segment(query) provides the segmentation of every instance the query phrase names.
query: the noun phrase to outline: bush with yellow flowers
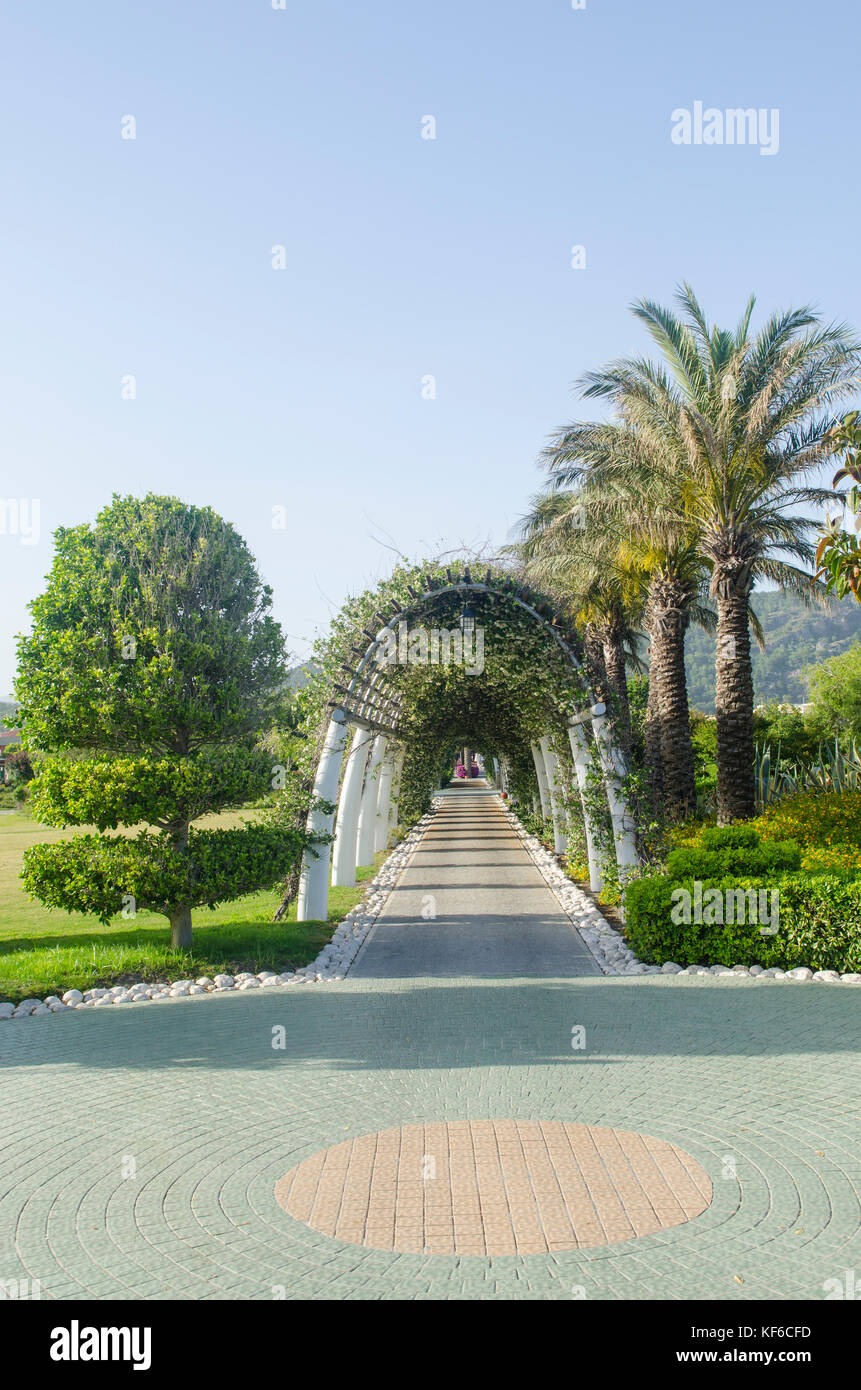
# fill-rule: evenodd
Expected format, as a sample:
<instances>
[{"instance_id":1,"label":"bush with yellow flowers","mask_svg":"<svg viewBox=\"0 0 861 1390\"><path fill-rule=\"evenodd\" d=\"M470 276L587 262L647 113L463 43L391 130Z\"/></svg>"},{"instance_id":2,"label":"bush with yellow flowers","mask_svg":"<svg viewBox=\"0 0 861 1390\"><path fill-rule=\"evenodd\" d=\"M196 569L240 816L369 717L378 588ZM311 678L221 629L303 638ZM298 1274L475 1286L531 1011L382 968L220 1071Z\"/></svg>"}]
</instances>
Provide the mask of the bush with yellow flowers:
<instances>
[{"instance_id":1,"label":"bush with yellow flowers","mask_svg":"<svg viewBox=\"0 0 861 1390\"><path fill-rule=\"evenodd\" d=\"M803 849L802 868L811 873L834 872L861 876L861 792L848 791L831 793L803 792L772 805L759 817L749 823L766 840L793 840Z\"/></svg>"}]
</instances>

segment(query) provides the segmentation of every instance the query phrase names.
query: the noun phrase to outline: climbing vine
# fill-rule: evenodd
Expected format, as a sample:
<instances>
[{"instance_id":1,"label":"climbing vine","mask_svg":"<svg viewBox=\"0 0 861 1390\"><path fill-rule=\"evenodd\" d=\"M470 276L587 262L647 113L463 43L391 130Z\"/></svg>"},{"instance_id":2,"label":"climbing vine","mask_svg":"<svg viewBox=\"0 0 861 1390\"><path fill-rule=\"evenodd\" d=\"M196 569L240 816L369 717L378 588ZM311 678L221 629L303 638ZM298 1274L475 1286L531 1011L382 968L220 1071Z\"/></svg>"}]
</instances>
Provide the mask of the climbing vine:
<instances>
[{"instance_id":1,"label":"climbing vine","mask_svg":"<svg viewBox=\"0 0 861 1390\"><path fill-rule=\"evenodd\" d=\"M494 758L504 765L511 798L528 816L537 788L531 746L550 730L559 762L560 803L575 853L585 853L581 800L565 731L568 719L590 702L590 694L577 664L584 657L578 633L562 627L548 599L520 587L506 569L497 566L473 575L464 562L446 567L434 563L418 566L399 565L380 585L349 600L314 650L308 684L298 693L296 726L282 734L278 750L290 772L272 814L291 825L303 824L312 802L314 775L331 713L339 705L355 715L372 686L370 718L403 752L397 824L402 834L421 817L452 765L453 748L468 746L481 751L489 767ZM434 648L420 632L447 634L449 660L434 658ZM608 826L608 846L612 853L612 833L602 786L596 793L596 823ZM393 633L362 666L362 683L355 674L377 635L386 629ZM465 629L464 648L459 660L457 641Z\"/></svg>"}]
</instances>

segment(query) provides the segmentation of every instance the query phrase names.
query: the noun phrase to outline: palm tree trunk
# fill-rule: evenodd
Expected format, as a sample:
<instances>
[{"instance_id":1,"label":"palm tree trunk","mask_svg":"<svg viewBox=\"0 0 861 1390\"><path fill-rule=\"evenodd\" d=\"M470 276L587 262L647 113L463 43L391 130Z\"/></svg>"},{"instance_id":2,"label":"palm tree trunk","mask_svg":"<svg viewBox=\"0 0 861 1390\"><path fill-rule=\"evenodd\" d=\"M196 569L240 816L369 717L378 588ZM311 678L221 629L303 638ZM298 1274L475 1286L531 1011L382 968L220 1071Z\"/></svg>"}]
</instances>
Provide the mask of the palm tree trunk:
<instances>
[{"instance_id":1,"label":"palm tree trunk","mask_svg":"<svg viewBox=\"0 0 861 1390\"><path fill-rule=\"evenodd\" d=\"M585 672L594 700L606 703L609 697L609 681L604 654L603 642L599 633L591 625L586 628L584 635L584 658Z\"/></svg>"},{"instance_id":2,"label":"palm tree trunk","mask_svg":"<svg viewBox=\"0 0 861 1390\"><path fill-rule=\"evenodd\" d=\"M614 723L617 740L625 751L630 750L631 738L631 727L625 656L621 632L613 625L609 625L605 633L603 643L603 652L610 697L609 713Z\"/></svg>"},{"instance_id":3,"label":"palm tree trunk","mask_svg":"<svg viewBox=\"0 0 861 1390\"><path fill-rule=\"evenodd\" d=\"M687 692L684 647L691 597L688 588L661 575L653 580L650 601L652 639L650 661L650 696L654 681L660 733L664 809L669 820L678 821L691 814L695 806L695 770Z\"/></svg>"},{"instance_id":4,"label":"palm tree trunk","mask_svg":"<svg viewBox=\"0 0 861 1390\"><path fill-rule=\"evenodd\" d=\"M718 616L716 670L717 781L718 823L724 825L754 815L756 810L755 793L753 707L754 702L749 627L749 594L727 586L724 591L718 590L717 600Z\"/></svg>"},{"instance_id":5,"label":"palm tree trunk","mask_svg":"<svg viewBox=\"0 0 861 1390\"><path fill-rule=\"evenodd\" d=\"M655 809L660 805L663 795L663 765L661 745L661 730L658 703L658 683L650 669L649 686L644 731L644 764L649 777Z\"/></svg>"}]
</instances>

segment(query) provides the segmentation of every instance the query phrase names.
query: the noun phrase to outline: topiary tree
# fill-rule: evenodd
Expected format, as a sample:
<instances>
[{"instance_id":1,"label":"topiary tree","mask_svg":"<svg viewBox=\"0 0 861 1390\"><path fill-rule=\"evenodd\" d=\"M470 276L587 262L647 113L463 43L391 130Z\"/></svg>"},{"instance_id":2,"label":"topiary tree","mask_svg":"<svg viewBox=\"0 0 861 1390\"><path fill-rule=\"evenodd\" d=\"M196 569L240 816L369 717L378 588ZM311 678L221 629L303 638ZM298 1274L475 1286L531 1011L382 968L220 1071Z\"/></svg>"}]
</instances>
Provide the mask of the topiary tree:
<instances>
[{"instance_id":1,"label":"topiary tree","mask_svg":"<svg viewBox=\"0 0 861 1390\"><path fill-rule=\"evenodd\" d=\"M259 798L277 784L278 774L259 739L278 719L285 677L282 631L269 614L272 599L241 536L215 513L168 497L115 497L92 524L57 530L55 556L45 592L32 603L32 634L19 638L18 716L27 747L41 751L31 804L38 819L53 826L92 825L99 831L26 851L22 877L29 893L51 907L93 914L105 922L118 913L144 908L167 915L175 948L192 944L192 907L215 904L277 883L299 858L305 845L302 831L273 824L249 824L233 829L198 829L192 824L201 816ZM106 835L120 827L138 827L135 835Z\"/></svg>"}]
</instances>

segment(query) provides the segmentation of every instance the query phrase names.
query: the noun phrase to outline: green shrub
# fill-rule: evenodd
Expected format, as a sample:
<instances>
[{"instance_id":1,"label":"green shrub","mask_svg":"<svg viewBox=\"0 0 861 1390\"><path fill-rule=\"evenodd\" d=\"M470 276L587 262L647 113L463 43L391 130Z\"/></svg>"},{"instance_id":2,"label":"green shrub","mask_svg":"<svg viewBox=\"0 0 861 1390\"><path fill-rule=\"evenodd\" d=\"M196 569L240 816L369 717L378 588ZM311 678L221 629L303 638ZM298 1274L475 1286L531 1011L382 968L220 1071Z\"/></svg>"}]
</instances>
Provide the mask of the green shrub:
<instances>
[{"instance_id":1,"label":"green shrub","mask_svg":"<svg viewBox=\"0 0 861 1390\"><path fill-rule=\"evenodd\" d=\"M760 843L761 837L755 829L743 824L724 827L707 826L700 831L697 842L703 849L712 850L718 850L729 848L753 847Z\"/></svg>"},{"instance_id":2,"label":"green shrub","mask_svg":"<svg viewBox=\"0 0 861 1390\"><path fill-rule=\"evenodd\" d=\"M122 911L149 910L166 914L173 903L189 907L212 906L263 888L273 888L295 864L305 843L302 833L267 824L247 824L233 829L189 831L188 846L181 848L165 836L142 832L136 837L81 835L59 843L34 845L25 850L22 877L28 891L50 907L93 915L105 924Z\"/></svg>"},{"instance_id":3,"label":"green shrub","mask_svg":"<svg viewBox=\"0 0 861 1390\"><path fill-rule=\"evenodd\" d=\"M845 881L832 875L785 874L770 879L734 876L701 881L703 894L713 887L724 893L730 890L778 891L779 897L779 920L776 935L762 934L758 923L673 922L674 890L685 889L694 897L694 879L678 880L665 875L654 875L630 882L625 889L625 934L628 945L643 962L661 965L670 960L682 966L695 964L752 965L788 969L801 966L842 971L861 971L861 881Z\"/></svg>"},{"instance_id":4,"label":"green shrub","mask_svg":"<svg viewBox=\"0 0 861 1390\"><path fill-rule=\"evenodd\" d=\"M799 869L801 861L801 849L792 841L774 841L760 844L729 844L722 848L708 849L703 842L699 846L678 848L667 854L667 875L674 880L715 878L735 874L764 877L786 870Z\"/></svg>"}]
</instances>

